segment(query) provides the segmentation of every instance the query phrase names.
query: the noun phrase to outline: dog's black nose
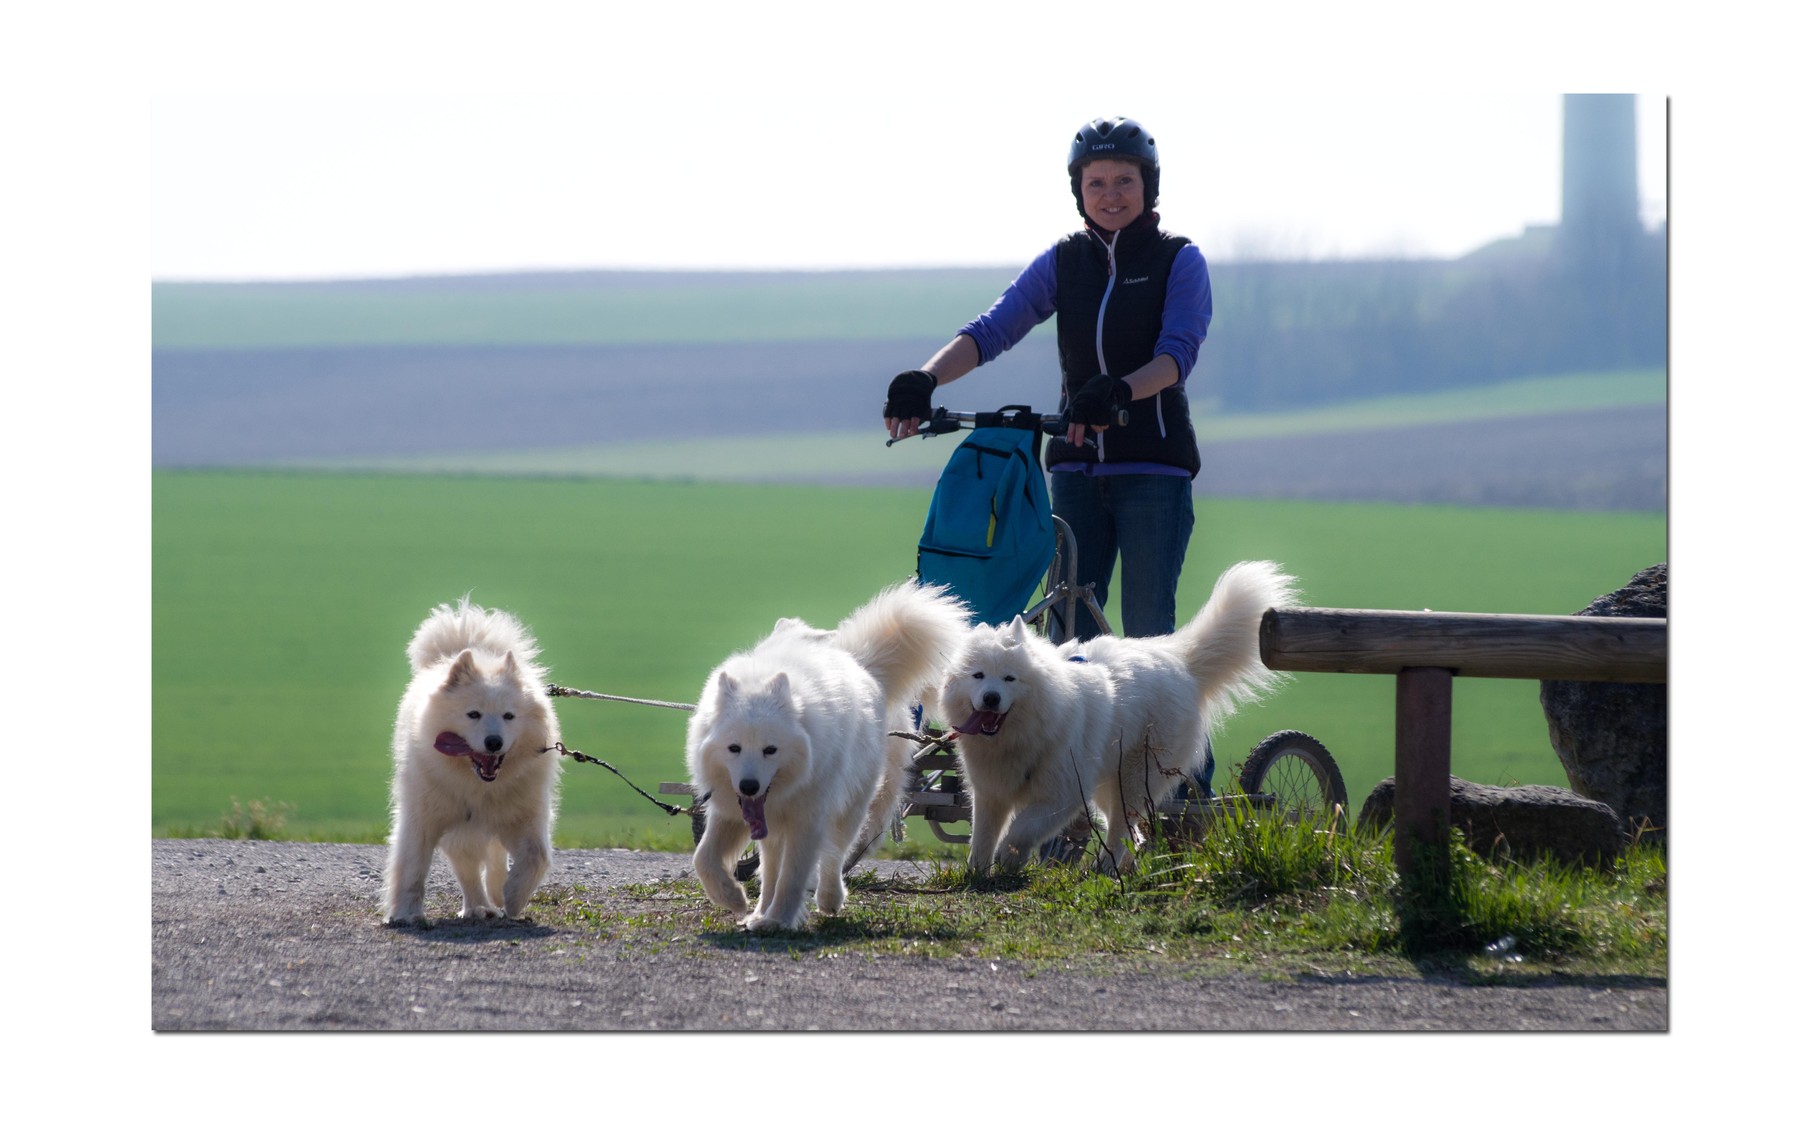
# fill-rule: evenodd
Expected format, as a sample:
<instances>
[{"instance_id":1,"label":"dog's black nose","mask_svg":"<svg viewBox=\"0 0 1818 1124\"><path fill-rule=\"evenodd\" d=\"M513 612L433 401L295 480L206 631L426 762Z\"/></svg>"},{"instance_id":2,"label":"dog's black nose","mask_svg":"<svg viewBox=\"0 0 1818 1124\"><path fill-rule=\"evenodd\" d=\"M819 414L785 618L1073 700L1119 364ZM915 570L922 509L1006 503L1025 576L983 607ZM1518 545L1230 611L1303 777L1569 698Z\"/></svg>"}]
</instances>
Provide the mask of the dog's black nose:
<instances>
[{"instance_id":1,"label":"dog's black nose","mask_svg":"<svg viewBox=\"0 0 1818 1124\"><path fill-rule=\"evenodd\" d=\"M995 691L985 692L981 699L982 706L986 709L995 711L1000 708L1001 696Z\"/></svg>"},{"instance_id":2,"label":"dog's black nose","mask_svg":"<svg viewBox=\"0 0 1818 1124\"><path fill-rule=\"evenodd\" d=\"M502 737L498 735L488 735L484 740L484 745L487 752L494 753L498 753L502 751L503 743Z\"/></svg>"},{"instance_id":3,"label":"dog's black nose","mask_svg":"<svg viewBox=\"0 0 1818 1124\"><path fill-rule=\"evenodd\" d=\"M760 787L757 781L752 778L747 778L740 781L739 786L739 790L743 796L755 796L758 792Z\"/></svg>"}]
</instances>

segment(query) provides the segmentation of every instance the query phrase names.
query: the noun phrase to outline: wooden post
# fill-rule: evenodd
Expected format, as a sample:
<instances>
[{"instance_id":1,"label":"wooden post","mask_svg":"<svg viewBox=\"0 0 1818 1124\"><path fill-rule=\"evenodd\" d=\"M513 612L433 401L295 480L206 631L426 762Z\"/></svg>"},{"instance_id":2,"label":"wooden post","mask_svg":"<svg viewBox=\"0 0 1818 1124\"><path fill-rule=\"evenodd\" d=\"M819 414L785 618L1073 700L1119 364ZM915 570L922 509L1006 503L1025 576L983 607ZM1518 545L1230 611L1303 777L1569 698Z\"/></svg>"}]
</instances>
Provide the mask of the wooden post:
<instances>
[{"instance_id":1,"label":"wooden post","mask_svg":"<svg viewBox=\"0 0 1818 1124\"><path fill-rule=\"evenodd\" d=\"M1416 843L1429 846L1435 856L1433 891L1442 890L1449 880L1448 852L1453 673L1447 668L1416 667L1402 669L1396 676L1395 832L1394 853L1404 888L1422 889L1424 880L1414 878Z\"/></svg>"}]
</instances>

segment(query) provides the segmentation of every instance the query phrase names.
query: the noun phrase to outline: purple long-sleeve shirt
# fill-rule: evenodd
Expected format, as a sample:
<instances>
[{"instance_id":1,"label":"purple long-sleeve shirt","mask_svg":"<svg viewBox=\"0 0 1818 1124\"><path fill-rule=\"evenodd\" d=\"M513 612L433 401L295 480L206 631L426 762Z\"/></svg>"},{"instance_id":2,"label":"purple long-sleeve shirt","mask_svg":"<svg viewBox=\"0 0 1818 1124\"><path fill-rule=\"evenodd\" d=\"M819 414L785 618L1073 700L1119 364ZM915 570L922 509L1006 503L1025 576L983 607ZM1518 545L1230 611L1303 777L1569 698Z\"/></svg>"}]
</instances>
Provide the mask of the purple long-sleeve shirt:
<instances>
[{"instance_id":1,"label":"purple long-sleeve shirt","mask_svg":"<svg viewBox=\"0 0 1818 1124\"><path fill-rule=\"evenodd\" d=\"M964 326L959 332L972 337L979 350L981 365L1002 354L1055 312L1057 247L1053 245L1030 263L987 311ZM1202 252L1191 242L1180 249L1169 276L1161 330L1153 353L1174 358L1183 384L1194 367L1213 313L1208 271Z\"/></svg>"}]
</instances>

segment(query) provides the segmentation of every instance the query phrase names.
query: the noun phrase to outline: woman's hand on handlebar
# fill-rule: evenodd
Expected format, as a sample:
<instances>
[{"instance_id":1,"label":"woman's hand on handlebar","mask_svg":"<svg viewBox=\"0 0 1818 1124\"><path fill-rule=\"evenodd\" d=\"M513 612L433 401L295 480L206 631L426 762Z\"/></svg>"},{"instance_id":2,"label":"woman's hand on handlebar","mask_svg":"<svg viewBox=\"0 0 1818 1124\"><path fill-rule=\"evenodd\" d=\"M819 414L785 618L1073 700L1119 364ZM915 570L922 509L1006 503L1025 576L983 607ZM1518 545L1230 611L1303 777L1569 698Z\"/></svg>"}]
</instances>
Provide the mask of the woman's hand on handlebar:
<instances>
[{"instance_id":1,"label":"woman's hand on handlebar","mask_svg":"<svg viewBox=\"0 0 1818 1124\"><path fill-rule=\"evenodd\" d=\"M1085 435L1089 428L1094 435L1101 434L1109 427L1101 425L1088 426L1078 423L1071 423L1067 426L1066 439L1069 444L1076 446L1095 444L1095 441L1089 441Z\"/></svg>"},{"instance_id":2,"label":"woman's hand on handlebar","mask_svg":"<svg viewBox=\"0 0 1818 1124\"><path fill-rule=\"evenodd\" d=\"M931 394L938 384L936 377L924 368L900 373L890 383L883 412L887 429L893 440L913 435L923 420L932 416Z\"/></svg>"},{"instance_id":3,"label":"woman's hand on handlebar","mask_svg":"<svg viewBox=\"0 0 1818 1124\"><path fill-rule=\"evenodd\" d=\"M1132 386L1123 379L1100 374L1087 382L1070 400L1068 412L1070 420L1067 432L1067 441L1076 447L1089 444L1084 433L1089 427L1095 434L1102 434L1112 422L1124 414L1132 398Z\"/></svg>"}]
</instances>

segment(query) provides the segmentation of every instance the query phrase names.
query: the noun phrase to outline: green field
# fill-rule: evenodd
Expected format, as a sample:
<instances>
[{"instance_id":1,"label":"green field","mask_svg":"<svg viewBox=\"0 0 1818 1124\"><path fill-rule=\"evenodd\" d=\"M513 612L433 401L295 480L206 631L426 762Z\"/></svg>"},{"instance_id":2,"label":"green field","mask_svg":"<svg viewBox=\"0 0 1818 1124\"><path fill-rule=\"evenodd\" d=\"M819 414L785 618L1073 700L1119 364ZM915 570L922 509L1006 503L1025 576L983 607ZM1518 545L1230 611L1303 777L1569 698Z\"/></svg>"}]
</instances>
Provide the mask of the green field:
<instances>
[{"instance_id":1,"label":"green field","mask_svg":"<svg viewBox=\"0 0 1818 1124\"><path fill-rule=\"evenodd\" d=\"M781 614L830 625L884 585L909 575L928 497L923 489L849 489L479 476L161 472L153 473L153 833L211 832L234 800L287 804L288 833L307 838L379 839L385 823L391 721L406 675L403 647L430 606L462 596L518 613L538 635L557 683L616 694L692 702L713 663L759 638ZM1195 606L1224 566L1243 558L1273 558L1301 578L1308 604L1343 607L1569 614L1666 556L1666 518L1657 515L1202 500L1182 585L1182 607ZM1382 676L1302 675L1268 703L1239 713L1215 743L1223 765L1273 729L1305 728L1331 747L1357 800L1392 769L1393 680ZM1455 705L1455 772L1481 782L1562 784L1532 682L1460 680ZM607 759L644 787L682 778L682 713L614 703L565 699L557 704L568 746ZM561 845L683 845L687 832L600 768L569 762L557 835Z\"/></svg>"},{"instance_id":2,"label":"green field","mask_svg":"<svg viewBox=\"0 0 1818 1124\"><path fill-rule=\"evenodd\" d=\"M765 274L714 274L498 275L466 284L433 278L368 285L341 283L154 283L151 292L154 348L267 348L417 344L453 345L702 343L923 337L966 322L991 303L1015 276L1015 265L996 269L975 269Z\"/></svg>"},{"instance_id":3,"label":"green field","mask_svg":"<svg viewBox=\"0 0 1818 1124\"><path fill-rule=\"evenodd\" d=\"M837 479L856 482L885 473L921 472L932 483L952 452L953 441L911 440L885 449L881 426L861 432L791 432L605 443L489 452L464 449L415 455L315 458L294 467L365 470L603 476L721 481ZM1667 401L1666 371L1654 369L1531 377L1493 385L1415 395L1386 396L1321 408L1265 414L1223 415L1211 410L1195 427L1202 445L1257 438L1302 437L1366 430L1661 404Z\"/></svg>"}]
</instances>

